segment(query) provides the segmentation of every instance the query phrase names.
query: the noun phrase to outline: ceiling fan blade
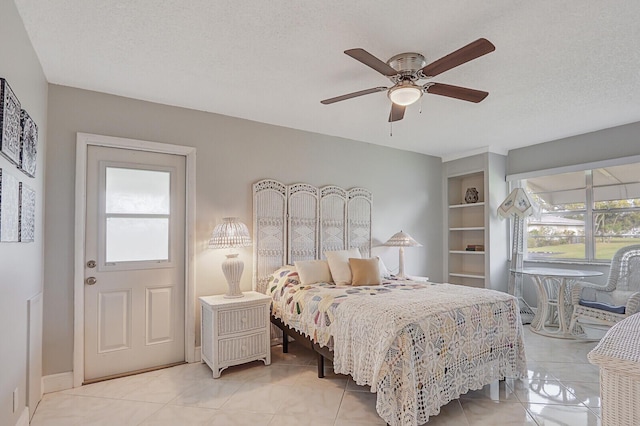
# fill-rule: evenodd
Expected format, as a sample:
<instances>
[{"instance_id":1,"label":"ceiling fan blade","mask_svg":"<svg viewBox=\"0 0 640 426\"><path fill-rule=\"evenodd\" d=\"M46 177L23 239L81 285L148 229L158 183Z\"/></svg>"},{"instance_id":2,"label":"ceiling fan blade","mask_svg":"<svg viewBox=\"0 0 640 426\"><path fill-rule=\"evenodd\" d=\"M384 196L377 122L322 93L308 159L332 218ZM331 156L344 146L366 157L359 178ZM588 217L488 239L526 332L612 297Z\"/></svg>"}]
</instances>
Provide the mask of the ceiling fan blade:
<instances>
[{"instance_id":1,"label":"ceiling fan blade","mask_svg":"<svg viewBox=\"0 0 640 426\"><path fill-rule=\"evenodd\" d=\"M321 103L326 105L365 95L369 94L388 90L388 87L377 87L368 89L355 92L335 97L327 99L321 101Z\"/></svg>"},{"instance_id":2,"label":"ceiling fan blade","mask_svg":"<svg viewBox=\"0 0 640 426\"><path fill-rule=\"evenodd\" d=\"M363 49L359 48L346 50L344 53L348 55L373 69L386 76L390 77L398 74L398 71L393 68L386 63L371 54Z\"/></svg>"},{"instance_id":3,"label":"ceiling fan blade","mask_svg":"<svg viewBox=\"0 0 640 426\"><path fill-rule=\"evenodd\" d=\"M398 105L392 102L391 105L392 105L388 121L391 122L399 121L403 119L406 107L404 106Z\"/></svg>"},{"instance_id":4,"label":"ceiling fan blade","mask_svg":"<svg viewBox=\"0 0 640 426\"><path fill-rule=\"evenodd\" d=\"M441 73L477 58L489 53L495 50L495 46L490 42L483 38L477 40L441 58L427 65L421 69L422 72L425 76L430 77L436 76Z\"/></svg>"},{"instance_id":5,"label":"ceiling fan blade","mask_svg":"<svg viewBox=\"0 0 640 426\"><path fill-rule=\"evenodd\" d=\"M462 87L439 83L435 83L427 88L427 93L454 98L471 102L478 103L487 97L489 93L488 92Z\"/></svg>"}]
</instances>

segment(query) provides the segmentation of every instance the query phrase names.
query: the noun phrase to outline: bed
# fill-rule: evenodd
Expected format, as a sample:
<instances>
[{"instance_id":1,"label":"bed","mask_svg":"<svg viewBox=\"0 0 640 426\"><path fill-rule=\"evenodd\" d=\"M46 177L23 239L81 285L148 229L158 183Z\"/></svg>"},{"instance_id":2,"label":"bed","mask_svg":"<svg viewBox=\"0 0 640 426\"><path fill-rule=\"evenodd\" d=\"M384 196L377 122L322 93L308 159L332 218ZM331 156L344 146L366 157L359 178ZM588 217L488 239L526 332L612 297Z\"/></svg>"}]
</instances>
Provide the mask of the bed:
<instances>
[{"instance_id":1,"label":"bed","mask_svg":"<svg viewBox=\"0 0 640 426\"><path fill-rule=\"evenodd\" d=\"M285 264L323 258L330 250L358 249L364 259L371 256L371 194L364 188L342 189L334 186L319 188L306 184L285 185L272 179L254 183L254 289L272 296L272 322L286 334L307 341L318 354L318 373L323 376L322 360L326 357L332 358L335 373L350 375L357 384L370 386L376 394L378 415L392 426L411 426L426 423L430 417L438 414L441 406L465 393L506 377L526 377L526 363L518 299L505 293L456 285L393 280L386 280L378 285L349 286L323 282L302 285L297 269Z\"/></svg>"},{"instance_id":2,"label":"bed","mask_svg":"<svg viewBox=\"0 0 640 426\"><path fill-rule=\"evenodd\" d=\"M377 413L390 425L416 425L426 423L429 417L439 414L440 407L470 390L479 389L495 380L526 375L526 364L518 302L513 296L500 292L448 284L422 283L407 281L388 281L376 286L339 286L329 283L301 285L295 268L284 267L273 274L268 292L272 297L272 315L276 324L284 327L286 333L306 336L321 356L327 349L333 356L333 367L336 374L349 374L358 385L371 385L371 391L377 393Z\"/></svg>"}]
</instances>

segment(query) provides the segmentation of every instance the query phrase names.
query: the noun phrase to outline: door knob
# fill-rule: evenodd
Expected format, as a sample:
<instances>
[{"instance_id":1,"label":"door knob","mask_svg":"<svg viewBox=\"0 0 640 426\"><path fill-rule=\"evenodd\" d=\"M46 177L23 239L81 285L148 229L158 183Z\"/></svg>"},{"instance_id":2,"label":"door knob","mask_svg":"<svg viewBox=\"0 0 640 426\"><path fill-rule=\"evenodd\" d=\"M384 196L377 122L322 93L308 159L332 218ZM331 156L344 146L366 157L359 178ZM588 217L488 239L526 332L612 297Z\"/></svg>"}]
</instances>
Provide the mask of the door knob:
<instances>
[{"instance_id":1,"label":"door knob","mask_svg":"<svg viewBox=\"0 0 640 426\"><path fill-rule=\"evenodd\" d=\"M85 283L88 285L92 285L96 284L97 280L95 277L88 277L87 279L86 277Z\"/></svg>"}]
</instances>

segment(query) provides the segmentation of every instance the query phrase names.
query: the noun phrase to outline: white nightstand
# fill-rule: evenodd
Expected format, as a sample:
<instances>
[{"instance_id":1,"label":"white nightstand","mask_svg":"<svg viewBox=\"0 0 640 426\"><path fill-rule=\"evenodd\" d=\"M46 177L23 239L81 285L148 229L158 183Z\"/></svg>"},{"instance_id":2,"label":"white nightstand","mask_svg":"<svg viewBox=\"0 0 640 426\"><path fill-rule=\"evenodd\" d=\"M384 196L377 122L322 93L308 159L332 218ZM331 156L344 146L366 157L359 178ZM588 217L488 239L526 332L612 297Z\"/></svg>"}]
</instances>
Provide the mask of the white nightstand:
<instances>
[{"instance_id":1,"label":"white nightstand","mask_svg":"<svg viewBox=\"0 0 640 426\"><path fill-rule=\"evenodd\" d=\"M261 360L267 365L271 364L270 347L270 329L269 310L271 298L266 295L252 291L243 293L245 297L232 299L219 295L200 297L201 311L201 345L202 361L208 364L213 372L213 378L219 378L222 371L228 367L256 360Z\"/></svg>"}]
</instances>

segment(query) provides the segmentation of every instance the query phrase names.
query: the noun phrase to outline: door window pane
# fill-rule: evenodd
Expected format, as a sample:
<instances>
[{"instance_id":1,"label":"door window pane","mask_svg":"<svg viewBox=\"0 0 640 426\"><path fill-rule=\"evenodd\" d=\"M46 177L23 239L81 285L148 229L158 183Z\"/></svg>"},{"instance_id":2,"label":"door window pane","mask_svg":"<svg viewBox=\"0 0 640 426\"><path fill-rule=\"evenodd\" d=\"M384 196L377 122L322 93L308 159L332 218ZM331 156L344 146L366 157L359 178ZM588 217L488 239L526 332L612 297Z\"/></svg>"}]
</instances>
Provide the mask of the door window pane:
<instances>
[{"instance_id":1,"label":"door window pane","mask_svg":"<svg viewBox=\"0 0 640 426\"><path fill-rule=\"evenodd\" d=\"M110 167L106 167L106 214L170 214L170 172Z\"/></svg>"},{"instance_id":2,"label":"door window pane","mask_svg":"<svg viewBox=\"0 0 640 426\"><path fill-rule=\"evenodd\" d=\"M169 257L169 218L134 218L111 217L106 219L106 262L145 261L167 261Z\"/></svg>"}]
</instances>

